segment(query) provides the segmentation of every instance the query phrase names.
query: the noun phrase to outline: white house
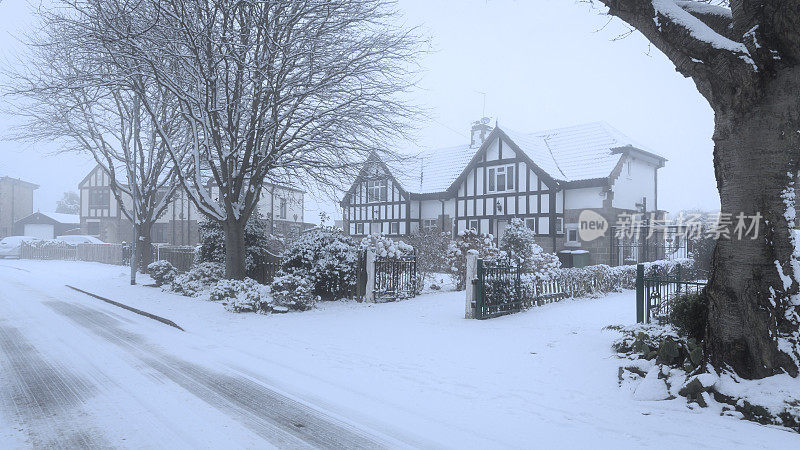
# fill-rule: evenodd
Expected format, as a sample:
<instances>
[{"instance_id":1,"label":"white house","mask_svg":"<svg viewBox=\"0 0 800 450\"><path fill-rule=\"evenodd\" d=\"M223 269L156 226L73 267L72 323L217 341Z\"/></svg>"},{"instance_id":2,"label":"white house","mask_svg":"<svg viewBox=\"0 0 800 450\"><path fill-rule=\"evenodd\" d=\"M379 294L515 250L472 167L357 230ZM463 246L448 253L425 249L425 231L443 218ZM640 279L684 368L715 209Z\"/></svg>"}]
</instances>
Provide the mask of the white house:
<instances>
[{"instance_id":1,"label":"white house","mask_svg":"<svg viewBox=\"0 0 800 450\"><path fill-rule=\"evenodd\" d=\"M80 225L83 234L94 236L106 242L130 242L133 233L131 224L120 210L120 206L111 191L109 175L98 165L78 184L81 200ZM277 235L298 232L311 225L304 223L304 191L292 187L265 182L258 207L260 212L268 222L269 233ZM156 221L151 231L151 238L154 243L167 243L175 245L196 245L199 240L199 221L205 220L183 189L178 189L164 212ZM131 200L129 196L123 194L122 201L129 208ZM216 194L212 186L212 193Z\"/></svg>"},{"instance_id":2,"label":"white house","mask_svg":"<svg viewBox=\"0 0 800 450\"><path fill-rule=\"evenodd\" d=\"M379 233L401 237L426 229L438 229L457 233L469 228L500 238L511 219L519 218L536 233L539 244L548 251L584 249L590 251L593 263L607 262L610 250L607 238L583 243L578 238L578 215L585 209L595 210L613 226L622 213L645 212L658 214L658 169L664 166L665 158L646 150L606 123L598 122L532 133L522 133L499 127L492 129L485 120L473 125L471 144L426 151L410 161L403 161L398 167L413 167L412 170L391 167L373 153L341 202L345 231L354 236Z\"/></svg>"}]
</instances>

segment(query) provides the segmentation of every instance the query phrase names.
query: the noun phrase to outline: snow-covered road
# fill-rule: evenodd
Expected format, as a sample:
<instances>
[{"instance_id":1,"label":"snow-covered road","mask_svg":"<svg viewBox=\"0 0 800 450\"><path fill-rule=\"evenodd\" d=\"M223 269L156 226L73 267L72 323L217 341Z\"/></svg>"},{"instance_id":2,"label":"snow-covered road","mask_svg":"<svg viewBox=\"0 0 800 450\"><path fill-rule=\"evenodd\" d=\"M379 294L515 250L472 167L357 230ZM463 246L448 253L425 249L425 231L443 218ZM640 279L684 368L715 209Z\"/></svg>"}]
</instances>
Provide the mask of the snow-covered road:
<instances>
[{"instance_id":1,"label":"snow-covered road","mask_svg":"<svg viewBox=\"0 0 800 450\"><path fill-rule=\"evenodd\" d=\"M181 332L104 304L65 289L42 288L30 273L3 265L0 269L0 411L3 425L0 442L36 447L196 447L262 447L269 444L280 447L336 447L345 448L386 447L394 442L331 416L259 382L256 378L220 364L211 364L208 358L182 342ZM175 335L156 344L148 336Z\"/></svg>"},{"instance_id":2,"label":"snow-covered road","mask_svg":"<svg viewBox=\"0 0 800 450\"><path fill-rule=\"evenodd\" d=\"M71 446L189 448L319 447L580 448L714 449L799 448L798 434L722 416L711 408L690 410L682 398L665 401L637 401L629 390L617 384L618 360L609 347L617 333L602 329L605 325L633 323L635 315L632 291L601 298L569 300L486 321L464 320L464 292L429 293L406 301L374 305L346 301L321 303L312 311L279 315L235 314L208 300L178 296L153 287L129 286L126 268L93 263L50 261L0 260L0 447ZM66 283L175 321L183 332L68 289Z\"/></svg>"}]
</instances>

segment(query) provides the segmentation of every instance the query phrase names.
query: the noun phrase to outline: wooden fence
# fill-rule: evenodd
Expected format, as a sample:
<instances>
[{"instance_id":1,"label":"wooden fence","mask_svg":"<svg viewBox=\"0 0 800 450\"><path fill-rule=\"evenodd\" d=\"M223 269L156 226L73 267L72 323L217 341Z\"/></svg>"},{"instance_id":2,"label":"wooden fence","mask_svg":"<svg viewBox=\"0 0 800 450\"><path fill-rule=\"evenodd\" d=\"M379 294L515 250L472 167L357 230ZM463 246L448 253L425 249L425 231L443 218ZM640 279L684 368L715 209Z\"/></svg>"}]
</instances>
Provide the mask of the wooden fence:
<instances>
[{"instance_id":1,"label":"wooden fence","mask_svg":"<svg viewBox=\"0 0 800 450\"><path fill-rule=\"evenodd\" d=\"M181 273L188 271L194 266L196 253L195 252L195 248L191 246L169 246L157 245L153 244L153 261L164 260L170 263Z\"/></svg>"},{"instance_id":2,"label":"wooden fence","mask_svg":"<svg viewBox=\"0 0 800 450\"><path fill-rule=\"evenodd\" d=\"M20 258L26 259L82 261L121 265L124 261L123 256L123 246L119 244L81 244L73 245L65 243L48 242L43 244L38 242L33 244L22 242L20 250Z\"/></svg>"}]
</instances>

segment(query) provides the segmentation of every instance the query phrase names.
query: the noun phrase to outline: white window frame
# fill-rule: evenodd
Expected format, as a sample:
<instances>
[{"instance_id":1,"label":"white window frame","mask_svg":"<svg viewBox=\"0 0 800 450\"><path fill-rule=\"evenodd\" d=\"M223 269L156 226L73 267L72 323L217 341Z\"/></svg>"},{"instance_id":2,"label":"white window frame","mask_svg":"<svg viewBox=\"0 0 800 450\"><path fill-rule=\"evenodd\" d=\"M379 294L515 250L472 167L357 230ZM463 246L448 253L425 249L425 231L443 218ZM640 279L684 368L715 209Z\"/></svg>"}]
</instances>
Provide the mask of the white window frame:
<instances>
[{"instance_id":1,"label":"white window frame","mask_svg":"<svg viewBox=\"0 0 800 450\"><path fill-rule=\"evenodd\" d=\"M422 227L424 231L435 231L438 227L438 220L436 219L423 219L422 223Z\"/></svg>"},{"instance_id":2,"label":"white window frame","mask_svg":"<svg viewBox=\"0 0 800 450\"><path fill-rule=\"evenodd\" d=\"M396 222L390 222L390 234L397 235L399 234L399 222L395 221Z\"/></svg>"},{"instance_id":3,"label":"white window frame","mask_svg":"<svg viewBox=\"0 0 800 450\"><path fill-rule=\"evenodd\" d=\"M526 218L524 221L525 226L529 229L535 233L536 229L537 219L534 217L530 218ZM534 225L531 227L530 223Z\"/></svg>"},{"instance_id":4,"label":"white window frame","mask_svg":"<svg viewBox=\"0 0 800 450\"><path fill-rule=\"evenodd\" d=\"M278 218L281 219L286 219L287 217L287 200L284 198L280 198L279 201L279 209Z\"/></svg>"},{"instance_id":5,"label":"white window frame","mask_svg":"<svg viewBox=\"0 0 800 450\"><path fill-rule=\"evenodd\" d=\"M472 219L468 221L468 225L467 229L474 229L476 233L478 232L479 228L479 221L476 219ZM472 226L474 223L474 227Z\"/></svg>"},{"instance_id":6,"label":"white window frame","mask_svg":"<svg viewBox=\"0 0 800 450\"><path fill-rule=\"evenodd\" d=\"M555 224L555 234L564 234L565 230L564 225L564 218L562 217L556 217Z\"/></svg>"},{"instance_id":7,"label":"white window frame","mask_svg":"<svg viewBox=\"0 0 800 450\"><path fill-rule=\"evenodd\" d=\"M365 227L363 222L360 222L356 224L356 234L359 235L363 235Z\"/></svg>"},{"instance_id":8,"label":"white window frame","mask_svg":"<svg viewBox=\"0 0 800 450\"><path fill-rule=\"evenodd\" d=\"M575 247L580 246L579 227L578 223L568 223L564 225L565 229L565 233L566 237L565 242L565 246L570 246ZM574 239L570 239L570 233L574 233Z\"/></svg>"},{"instance_id":9,"label":"white window frame","mask_svg":"<svg viewBox=\"0 0 800 450\"><path fill-rule=\"evenodd\" d=\"M515 191L516 181L516 176L515 165L510 164L508 165L495 166L487 168L488 187L487 188L488 192L510 192ZM505 189L499 189L500 183L500 179Z\"/></svg>"},{"instance_id":10,"label":"white window frame","mask_svg":"<svg viewBox=\"0 0 800 450\"><path fill-rule=\"evenodd\" d=\"M387 201L388 195L388 183L386 178L378 180L367 180L366 185L367 203L372 203L383 202Z\"/></svg>"}]
</instances>

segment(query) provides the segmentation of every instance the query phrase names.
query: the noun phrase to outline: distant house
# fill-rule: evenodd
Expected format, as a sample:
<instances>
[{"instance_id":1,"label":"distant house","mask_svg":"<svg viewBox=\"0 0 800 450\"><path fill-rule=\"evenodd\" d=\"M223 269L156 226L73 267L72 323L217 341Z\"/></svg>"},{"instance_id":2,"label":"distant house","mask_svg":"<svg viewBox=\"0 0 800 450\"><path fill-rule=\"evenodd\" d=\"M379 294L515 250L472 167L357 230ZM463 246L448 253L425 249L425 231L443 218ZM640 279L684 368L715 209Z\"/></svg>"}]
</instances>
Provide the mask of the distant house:
<instances>
[{"instance_id":1,"label":"distant house","mask_svg":"<svg viewBox=\"0 0 800 450\"><path fill-rule=\"evenodd\" d=\"M20 219L29 215L33 212L33 191L39 188L38 185L15 178L7 176L0 176L0 239L13 234L12 230L15 222Z\"/></svg>"},{"instance_id":2,"label":"distant house","mask_svg":"<svg viewBox=\"0 0 800 450\"><path fill-rule=\"evenodd\" d=\"M13 232L14 235L30 236L46 239L51 239L66 234L77 234L80 230L80 216L78 215L46 212L48 213L36 212L25 217L15 222Z\"/></svg>"},{"instance_id":3,"label":"distant house","mask_svg":"<svg viewBox=\"0 0 800 450\"><path fill-rule=\"evenodd\" d=\"M377 232L400 237L415 233L422 229L451 231L455 235L467 228L492 235L499 241L512 218L519 218L536 234L538 243L547 251L590 250L591 264L608 262L610 251L607 237L581 243L578 231L578 215L585 209L594 210L613 225L623 213L658 212L658 169L664 166L665 158L648 151L606 123L598 122L532 133L522 133L499 127L491 128L486 120L473 125L471 144L425 151L411 162L404 161L402 165L413 170L390 167L375 154L370 157L341 202L346 232L356 237Z\"/></svg>"},{"instance_id":4,"label":"distant house","mask_svg":"<svg viewBox=\"0 0 800 450\"><path fill-rule=\"evenodd\" d=\"M97 166L78 184L81 199L80 226L83 234L94 236L106 242L131 242L133 235L132 224L121 211L118 203L110 188L110 178L101 166ZM313 225L304 223L304 191L290 186L265 183L257 208L268 222L268 233L279 236L297 233ZM183 189L178 189L174 195L165 212L158 218L151 231L152 243L165 243L175 245L196 245L199 241L199 224L204 218ZM123 202L129 205L131 201L130 196L123 196ZM217 196L217 190L209 184L213 196Z\"/></svg>"},{"instance_id":5,"label":"distant house","mask_svg":"<svg viewBox=\"0 0 800 450\"><path fill-rule=\"evenodd\" d=\"M80 196L80 222L81 234L93 236L110 243L131 242L133 238L133 226L124 214L111 190L109 175L100 166L96 166L78 185ZM159 217L151 230L152 243L163 243L175 245L195 245L199 242L198 220L200 215L184 191L178 190L164 213ZM128 196L123 196L123 203L130 206L132 199Z\"/></svg>"}]
</instances>

